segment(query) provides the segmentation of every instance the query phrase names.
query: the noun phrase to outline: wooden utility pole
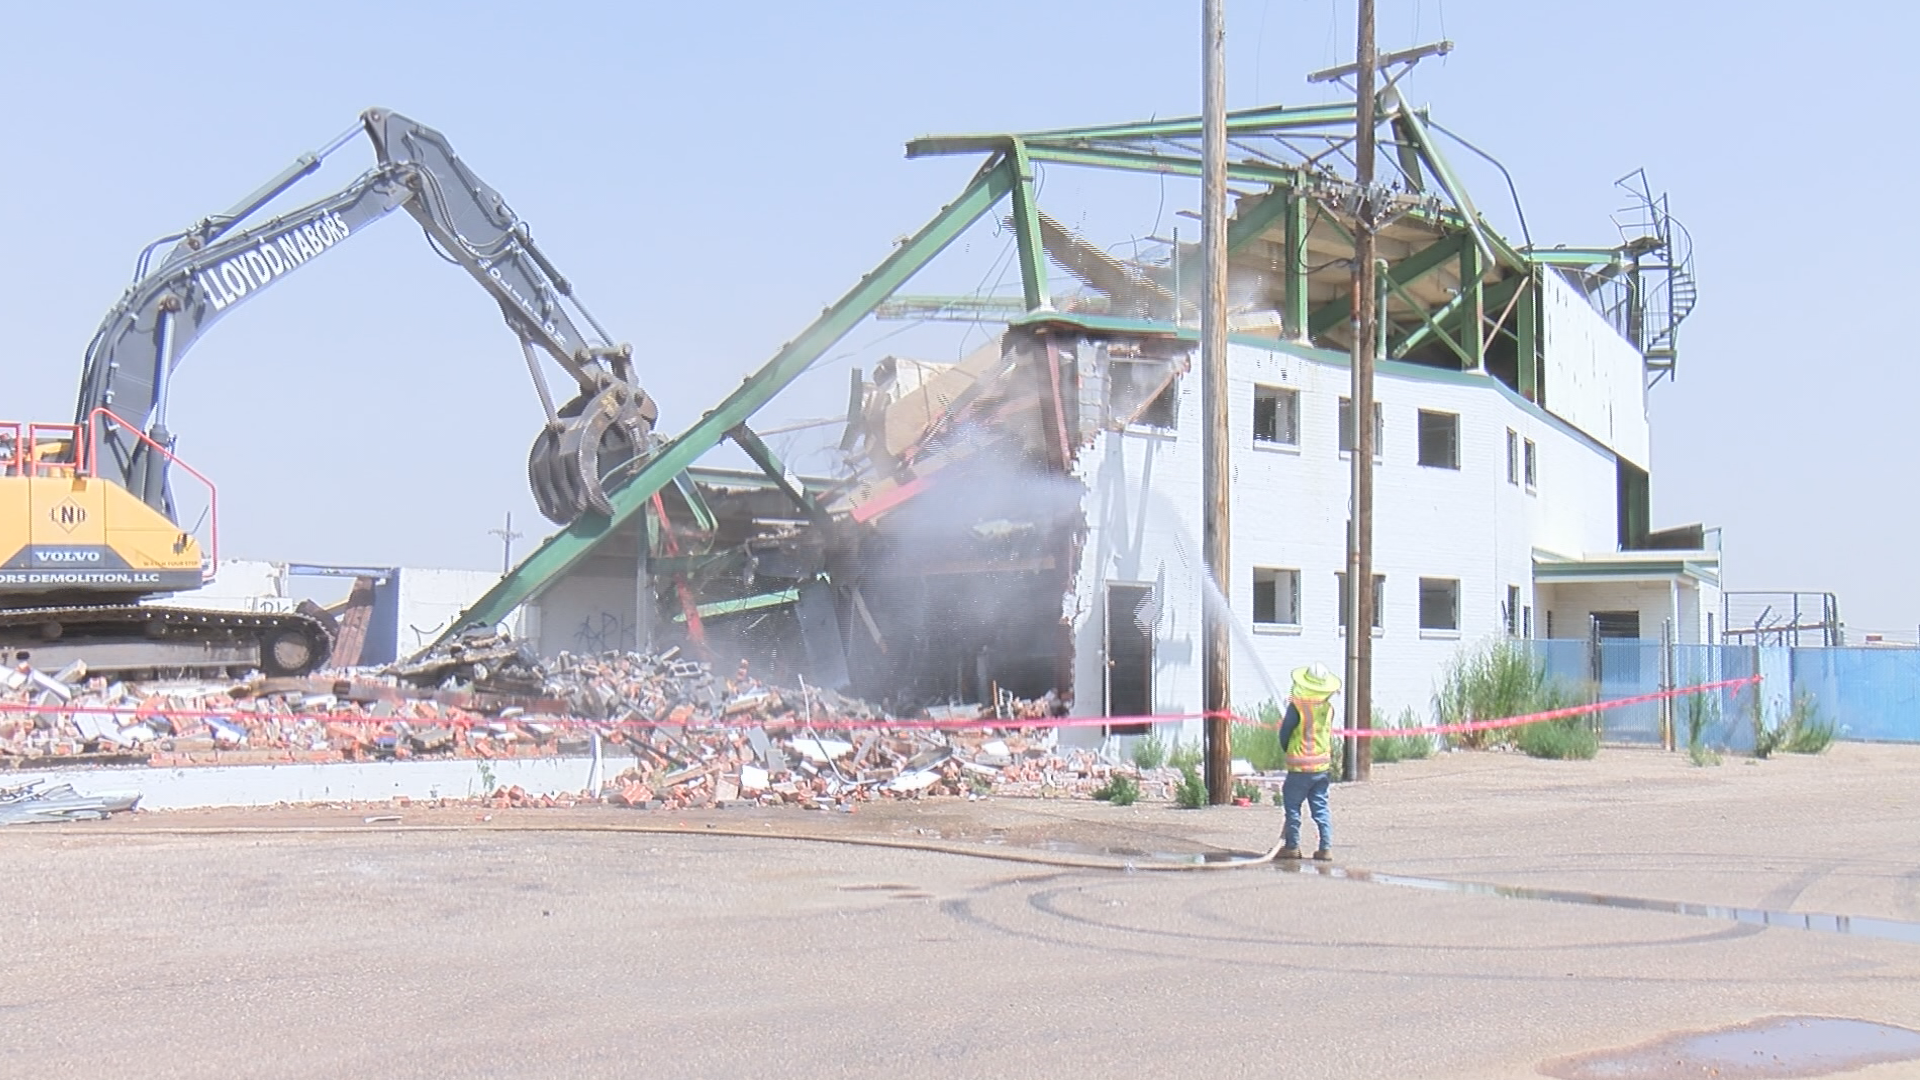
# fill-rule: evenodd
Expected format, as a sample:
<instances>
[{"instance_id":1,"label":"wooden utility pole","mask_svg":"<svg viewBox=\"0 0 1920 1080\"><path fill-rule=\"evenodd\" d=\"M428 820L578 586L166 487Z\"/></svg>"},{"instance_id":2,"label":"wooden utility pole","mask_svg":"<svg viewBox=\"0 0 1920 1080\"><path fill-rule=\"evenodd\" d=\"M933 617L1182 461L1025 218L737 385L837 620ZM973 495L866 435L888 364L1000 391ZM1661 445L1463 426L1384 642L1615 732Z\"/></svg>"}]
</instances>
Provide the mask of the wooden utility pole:
<instances>
[{"instance_id":1,"label":"wooden utility pole","mask_svg":"<svg viewBox=\"0 0 1920 1080\"><path fill-rule=\"evenodd\" d=\"M1349 612L1347 632L1348 652L1345 727L1356 731L1371 728L1372 623L1375 603L1372 552L1375 431L1373 422L1375 349L1377 333L1376 234L1378 220L1373 198L1375 143L1375 82L1377 58L1374 29L1374 0L1358 0L1356 148L1355 176L1359 197L1352 270L1353 343L1350 394L1353 430L1351 519L1348 574ZM1348 738L1345 749L1346 777L1364 781L1370 777L1370 739Z\"/></svg>"},{"instance_id":2,"label":"wooden utility pole","mask_svg":"<svg viewBox=\"0 0 1920 1080\"><path fill-rule=\"evenodd\" d=\"M1211 805L1225 805L1231 801L1230 694L1230 538L1231 440L1227 386L1226 140L1225 135L1224 0L1203 0L1202 247L1205 274L1201 318L1201 347L1205 571L1215 587L1203 601L1204 645L1205 778Z\"/></svg>"}]
</instances>

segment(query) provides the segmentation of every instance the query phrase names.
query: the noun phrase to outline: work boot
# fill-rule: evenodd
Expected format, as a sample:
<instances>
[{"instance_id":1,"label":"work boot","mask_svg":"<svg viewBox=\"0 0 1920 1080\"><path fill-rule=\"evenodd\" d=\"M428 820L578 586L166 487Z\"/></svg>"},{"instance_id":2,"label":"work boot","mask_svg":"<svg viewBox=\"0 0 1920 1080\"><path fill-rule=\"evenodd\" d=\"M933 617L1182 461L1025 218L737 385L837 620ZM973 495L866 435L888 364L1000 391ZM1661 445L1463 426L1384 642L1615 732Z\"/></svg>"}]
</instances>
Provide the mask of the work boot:
<instances>
[{"instance_id":1,"label":"work boot","mask_svg":"<svg viewBox=\"0 0 1920 1080\"><path fill-rule=\"evenodd\" d=\"M1320 862L1331 862L1333 857L1330 848L1322 847L1315 851L1313 855L1314 860Z\"/></svg>"},{"instance_id":2,"label":"work boot","mask_svg":"<svg viewBox=\"0 0 1920 1080\"><path fill-rule=\"evenodd\" d=\"M1289 845L1281 847L1275 857L1280 860L1298 860L1302 858L1302 852L1298 847Z\"/></svg>"}]
</instances>

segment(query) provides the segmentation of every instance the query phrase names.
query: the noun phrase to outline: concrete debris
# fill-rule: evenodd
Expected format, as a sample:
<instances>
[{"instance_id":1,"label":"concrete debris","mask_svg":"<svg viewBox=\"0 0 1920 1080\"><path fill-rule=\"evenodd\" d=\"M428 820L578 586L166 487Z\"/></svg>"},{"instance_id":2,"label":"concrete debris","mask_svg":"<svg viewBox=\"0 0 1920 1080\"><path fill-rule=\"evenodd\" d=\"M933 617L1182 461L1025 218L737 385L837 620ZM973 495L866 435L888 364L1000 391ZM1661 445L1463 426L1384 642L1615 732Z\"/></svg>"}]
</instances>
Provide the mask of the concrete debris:
<instances>
[{"instance_id":1,"label":"concrete debris","mask_svg":"<svg viewBox=\"0 0 1920 1080\"><path fill-rule=\"evenodd\" d=\"M140 797L138 793L112 793L96 795L80 795L68 783L45 788L39 781L8 788L0 787L0 825L103 819L113 813L133 810Z\"/></svg>"},{"instance_id":2,"label":"concrete debris","mask_svg":"<svg viewBox=\"0 0 1920 1080\"><path fill-rule=\"evenodd\" d=\"M769 685L754 677L744 661L727 674L675 654L562 655L544 667L502 636L476 647L471 640L398 669L346 671L321 678L139 684L82 676L63 698L44 684L58 681L24 666L0 682L0 767L33 768L88 764L205 765L425 758L502 758L604 754L608 776L601 796L535 796L511 787L488 794L495 807L560 806L596 798L627 807L677 808L739 804L780 804L845 810L870 799L996 794L1086 798L1120 767L1091 750L1061 748L1054 730L995 727L997 720L1052 715L1060 707L1055 699L944 707L901 719L827 689ZM1161 769L1140 777L1145 797L1170 797L1177 774ZM520 697L490 693L504 671ZM435 689L408 685L412 677L426 677Z\"/></svg>"},{"instance_id":3,"label":"concrete debris","mask_svg":"<svg viewBox=\"0 0 1920 1080\"><path fill-rule=\"evenodd\" d=\"M544 680L538 659L531 650L500 631L470 630L448 645L388 668L391 674L409 685L429 687L473 686L504 693L536 693Z\"/></svg>"}]
</instances>

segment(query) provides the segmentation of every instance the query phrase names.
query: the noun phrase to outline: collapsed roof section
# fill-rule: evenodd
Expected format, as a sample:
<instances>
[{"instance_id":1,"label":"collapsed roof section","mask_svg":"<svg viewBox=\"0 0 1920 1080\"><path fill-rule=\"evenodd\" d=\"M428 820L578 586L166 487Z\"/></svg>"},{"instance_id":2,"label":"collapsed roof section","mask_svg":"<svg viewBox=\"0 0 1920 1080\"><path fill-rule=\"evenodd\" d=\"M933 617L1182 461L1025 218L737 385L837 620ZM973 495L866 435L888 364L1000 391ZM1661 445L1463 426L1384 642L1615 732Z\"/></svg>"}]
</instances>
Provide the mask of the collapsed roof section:
<instances>
[{"instance_id":1,"label":"collapsed roof section","mask_svg":"<svg viewBox=\"0 0 1920 1080\"><path fill-rule=\"evenodd\" d=\"M846 431L847 475L813 483L807 502L769 503L779 492L714 477L695 484L695 499L660 500L651 515L652 648L679 643L725 659L751 659L763 670L792 675L901 710L953 702L991 702L1004 713L1072 700L1071 597L1085 529L1083 487L1074 475L1077 455L1103 430L1169 421L1180 379L1190 368L1190 346L1166 335L1086 335L1072 328L1041 325L1015 329L954 365L888 358L859 386Z\"/></svg>"},{"instance_id":2,"label":"collapsed roof section","mask_svg":"<svg viewBox=\"0 0 1920 1080\"><path fill-rule=\"evenodd\" d=\"M741 545L761 562L748 579L793 582L781 589L707 601L692 564L681 616L693 625L707 604L735 605L715 614L794 607L800 649L816 664L808 621L834 615L856 685L865 664L897 665L918 646L892 640L871 596L921 589L928 634L949 634L950 642L914 661L930 672L968 644L963 622L943 614L933 573L890 574L886 553L914 543L925 566L929 531L956 566L972 558L1000 559L999 573L1063 573L1068 523L1004 516L1013 532L990 542L992 516L967 519L946 533L945 498L971 511L990 505L996 468L1061 478L1089 412L1068 410L1089 391L1088 368L1041 369L1032 343L1068 323L1105 344L1108 365L1133 349L1148 365L1105 380L1151 407L1153 390L1193 333L1189 322L1200 269L1197 249L1171 244L1159 259L1116 259L1041 212L1036 175L1043 165L1198 178L1200 121L1192 117L1030 133L922 138L908 144L908 157L979 154L987 158L960 194L694 425L604 479L612 514L583 516L547 539L447 631L496 624L649 513L734 560ZM1343 223L1361 199L1393 204L1382 240L1385 356L1492 375L1531 401L1545 403L1541 298L1543 277L1557 273L1588 296L1642 355L1653 377L1672 371L1676 326L1693 304L1690 259L1662 198L1637 188L1642 213L1619 244L1577 249L1515 246L1489 226L1438 146L1445 129L1401 98L1398 57L1385 57L1388 79L1377 100L1387 183L1362 192L1351 181L1356 109L1352 104L1261 108L1229 114L1229 182L1239 196L1227 232L1238 330L1334 351L1350 345L1352 239ZM898 360L862 389L850 438L851 475L816 494L780 462L748 424L757 412L869 316L1005 322L1017 332L1001 348L938 371ZM1020 297L897 297L897 292L966 230L1005 203L1015 238ZM726 439L744 449L788 503L784 537L751 530L731 543L719 538L743 519L719 493L708 525L688 469ZM779 579L759 552L778 549L782 560L812 550L821 560ZM1056 297L1049 263L1063 267L1078 287ZM1115 402L1100 395L1099 423L1112 422ZM667 561L690 556L663 546L652 553ZM847 590L829 605L822 587Z\"/></svg>"},{"instance_id":3,"label":"collapsed roof section","mask_svg":"<svg viewBox=\"0 0 1920 1080\"><path fill-rule=\"evenodd\" d=\"M1677 329L1697 298L1687 235L1639 170L1618 182L1631 201L1616 217L1622 240L1609 246L1535 248L1530 238L1517 247L1488 224L1439 146L1443 135L1480 154L1400 97L1395 76L1379 99L1383 182L1364 192L1351 183L1355 109L1351 104L1253 109L1228 115L1229 181L1238 196L1228 228L1230 324L1237 333L1263 335L1342 352L1352 348L1352 211L1361 199L1393 207L1378 237L1382 356L1443 368L1485 371L1536 403L1544 400L1539 274L1557 272L1582 291L1644 358L1653 380L1672 373L1677 354ZM977 298L899 297L879 309L883 318L1015 319L1042 306L1069 312L1158 321L1197 321L1202 274L1199 244L1169 244L1139 261L1117 258L1016 198L1011 223L1019 234L1025 292L1022 309L982 304ZM1029 169L1042 165L1069 165L1188 177L1200 175L1200 120L1184 119L1010 135L925 137L908 143L908 157L997 152ZM1068 272L1079 291L1049 295L1043 255Z\"/></svg>"}]
</instances>

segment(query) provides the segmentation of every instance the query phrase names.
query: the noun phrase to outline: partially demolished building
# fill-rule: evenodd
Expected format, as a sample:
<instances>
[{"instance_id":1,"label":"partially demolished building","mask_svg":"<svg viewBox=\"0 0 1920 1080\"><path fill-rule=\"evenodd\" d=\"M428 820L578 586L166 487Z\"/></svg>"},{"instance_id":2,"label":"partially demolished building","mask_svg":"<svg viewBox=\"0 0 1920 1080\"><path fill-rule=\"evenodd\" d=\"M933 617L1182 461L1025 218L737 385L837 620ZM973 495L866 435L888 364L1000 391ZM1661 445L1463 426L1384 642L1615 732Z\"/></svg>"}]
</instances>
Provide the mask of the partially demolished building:
<instances>
[{"instance_id":1,"label":"partially demolished building","mask_svg":"<svg viewBox=\"0 0 1920 1080\"><path fill-rule=\"evenodd\" d=\"M1154 258L1119 260L1039 210L1036 170L1073 166L1197 177L1199 122L1190 118L1051 132L915 140L909 157L977 153L987 160L961 195L723 402L610 484L616 513L562 529L467 613L464 624L492 624L524 604L541 652L679 646L858 695L900 712L929 707L1135 717L1191 716L1201 708L1200 628L1209 591L1201 565L1201 439L1196 348L1198 251L1175 243ZM1439 151L1434 123L1389 91L1379 103L1400 212L1380 238L1384 350L1377 387L1376 694L1382 708L1426 711L1438 669L1466 641L1493 635L1711 638L1719 558L1703 528L1650 529L1647 388L1674 370L1677 330L1695 299L1686 238L1642 179L1628 185L1637 211L1617 243L1581 248L1515 245L1488 225ZM1233 570L1219 590L1244 633L1234 649L1234 699L1249 706L1277 693L1264 675L1314 660L1340 665L1348 495L1350 297L1352 105L1257 109L1230 116L1232 343ZM998 338L954 364L890 358L854 378L837 475L800 478L748 425L753 414L858 323L878 312L896 317L952 315L1005 325ZM1021 297L904 297L897 290L971 224L1004 202L1017 243ZM759 470L701 468L695 461L724 439L737 443Z\"/></svg>"}]
</instances>

